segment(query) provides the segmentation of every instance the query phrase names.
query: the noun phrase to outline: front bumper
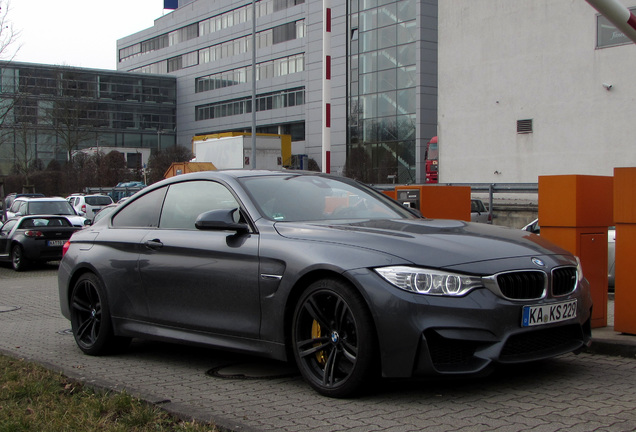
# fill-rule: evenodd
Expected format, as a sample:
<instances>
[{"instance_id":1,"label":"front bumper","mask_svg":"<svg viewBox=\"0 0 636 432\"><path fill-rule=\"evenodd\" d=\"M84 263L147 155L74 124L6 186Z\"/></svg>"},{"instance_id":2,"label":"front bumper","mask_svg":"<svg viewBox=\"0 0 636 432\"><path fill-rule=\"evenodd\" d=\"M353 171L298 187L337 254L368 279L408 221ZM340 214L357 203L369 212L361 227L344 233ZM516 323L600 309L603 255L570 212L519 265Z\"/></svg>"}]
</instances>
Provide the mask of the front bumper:
<instances>
[{"instance_id":1,"label":"front bumper","mask_svg":"<svg viewBox=\"0 0 636 432\"><path fill-rule=\"evenodd\" d=\"M485 288L475 290L460 298L431 296L409 293L394 287L386 282L371 270L361 269L349 273L350 279L359 286L371 309L375 322L381 354L383 377L396 377L478 373L495 363L519 363L539 360L571 352L576 352L589 344L591 339L591 328L590 321L592 305L587 281L583 279L576 290L568 296L529 301L504 299ZM564 301L577 298L577 317L566 321L530 327L522 327L522 310L524 306Z\"/></svg>"}]
</instances>

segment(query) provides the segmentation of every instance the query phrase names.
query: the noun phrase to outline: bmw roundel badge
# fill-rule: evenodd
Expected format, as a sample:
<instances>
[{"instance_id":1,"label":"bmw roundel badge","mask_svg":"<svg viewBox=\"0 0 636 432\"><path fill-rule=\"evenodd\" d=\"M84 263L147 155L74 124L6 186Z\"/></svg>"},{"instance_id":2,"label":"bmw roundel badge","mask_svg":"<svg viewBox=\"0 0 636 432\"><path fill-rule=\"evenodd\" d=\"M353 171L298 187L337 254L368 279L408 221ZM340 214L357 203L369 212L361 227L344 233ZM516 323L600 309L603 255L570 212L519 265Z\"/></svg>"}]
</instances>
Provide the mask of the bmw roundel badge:
<instances>
[{"instance_id":1,"label":"bmw roundel badge","mask_svg":"<svg viewBox=\"0 0 636 432\"><path fill-rule=\"evenodd\" d=\"M535 257L533 257L531 261L536 265L540 267L545 267L545 263L540 259Z\"/></svg>"}]
</instances>

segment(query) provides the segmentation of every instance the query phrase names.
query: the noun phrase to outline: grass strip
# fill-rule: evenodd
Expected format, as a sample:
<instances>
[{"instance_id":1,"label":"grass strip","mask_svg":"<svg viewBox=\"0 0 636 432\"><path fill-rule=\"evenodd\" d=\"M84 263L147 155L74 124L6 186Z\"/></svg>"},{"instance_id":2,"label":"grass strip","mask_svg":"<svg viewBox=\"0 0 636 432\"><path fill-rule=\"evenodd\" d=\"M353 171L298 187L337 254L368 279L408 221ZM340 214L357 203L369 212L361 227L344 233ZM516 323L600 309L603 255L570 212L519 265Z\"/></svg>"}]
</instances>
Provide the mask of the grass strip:
<instances>
[{"instance_id":1,"label":"grass strip","mask_svg":"<svg viewBox=\"0 0 636 432\"><path fill-rule=\"evenodd\" d=\"M97 431L143 432L147 431L160 432L168 431L191 432L217 432L215 426L180 420L161 409L131 396L125 392L102 392L94 391L60 374L52 372L36 364L18 359L0 356L0 432Z\"/></svg>"}]
</instances>

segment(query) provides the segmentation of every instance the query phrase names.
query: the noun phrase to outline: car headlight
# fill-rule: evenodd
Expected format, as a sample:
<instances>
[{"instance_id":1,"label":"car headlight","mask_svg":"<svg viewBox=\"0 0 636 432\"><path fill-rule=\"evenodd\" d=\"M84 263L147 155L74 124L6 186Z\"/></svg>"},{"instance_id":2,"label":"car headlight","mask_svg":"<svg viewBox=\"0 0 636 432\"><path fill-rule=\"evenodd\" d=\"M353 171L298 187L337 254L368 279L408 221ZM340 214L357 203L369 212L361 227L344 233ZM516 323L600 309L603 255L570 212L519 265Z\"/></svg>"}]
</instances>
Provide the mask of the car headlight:
<instances>
[{"instance_id":1,"label":"car headlight","mask_svg":"<svg viewBox=\"0 0 636 432\"><path fill-rule=\"evenodd\" d=\"M403 290L420 294L446 296L461 296L478 287L483 287L483 283L480 277L469 276L435 270L405 266L388 266L374 269L376 272L391 284Z\"/></svg>"},{"instance_id":2,"label":"car headlight","mask_svg":"<svg viewBox=\"0 0 636 432\"><path fill-rule=\"evenodd\" d=\"M577 264L577 271L578 281L576 282L581 282L584 278L582 264L578 256L575 256L575 257Z\"/></svg>"}]
</instances>

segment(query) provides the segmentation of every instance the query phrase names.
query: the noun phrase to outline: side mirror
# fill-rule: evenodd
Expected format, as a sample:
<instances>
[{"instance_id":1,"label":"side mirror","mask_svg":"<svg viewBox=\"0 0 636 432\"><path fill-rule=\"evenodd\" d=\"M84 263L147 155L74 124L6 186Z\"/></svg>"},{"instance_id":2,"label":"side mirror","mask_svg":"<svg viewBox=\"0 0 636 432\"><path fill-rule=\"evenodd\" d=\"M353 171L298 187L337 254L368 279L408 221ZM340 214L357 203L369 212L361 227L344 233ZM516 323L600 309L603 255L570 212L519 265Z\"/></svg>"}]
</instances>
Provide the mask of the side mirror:
<instances>
[{"instance_id":1,"label":"side mirror","mask_svg":"<svg viewBox=\"0 0 636 432\"><path fill-rule=\"evenodd\" d=\"M246 223L236 222L235 223L233 215L238 209L238 208L232 209L214 210L203 213L198 216L195 222L195 227L200 230L222 230L235 231L238 233L245 233L249 232L249 227Z\"/></svg>"}]
</instances>

